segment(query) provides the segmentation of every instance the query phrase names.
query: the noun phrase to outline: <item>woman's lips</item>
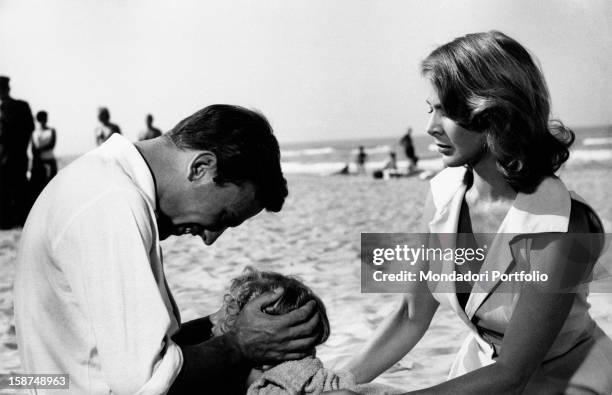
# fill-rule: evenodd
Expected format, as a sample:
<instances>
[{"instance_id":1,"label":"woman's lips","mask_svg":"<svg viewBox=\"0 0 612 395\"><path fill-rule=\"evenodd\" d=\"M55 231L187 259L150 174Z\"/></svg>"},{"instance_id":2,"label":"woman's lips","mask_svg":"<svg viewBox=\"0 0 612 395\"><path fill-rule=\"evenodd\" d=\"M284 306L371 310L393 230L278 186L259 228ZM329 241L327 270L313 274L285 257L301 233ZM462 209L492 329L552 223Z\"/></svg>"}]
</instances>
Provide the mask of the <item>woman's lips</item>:
<instances>
[{"instance_id":1,"label":"woman's lips","mask_svg":"<svg viewBox=\"0 0 612 395\"><path fill-rule=\"evenodd\" d=\"M444 154L450 153L452 149L452 146L436 142L435 144L437 147L439 153Z\"/></svg>"}]
</instances>

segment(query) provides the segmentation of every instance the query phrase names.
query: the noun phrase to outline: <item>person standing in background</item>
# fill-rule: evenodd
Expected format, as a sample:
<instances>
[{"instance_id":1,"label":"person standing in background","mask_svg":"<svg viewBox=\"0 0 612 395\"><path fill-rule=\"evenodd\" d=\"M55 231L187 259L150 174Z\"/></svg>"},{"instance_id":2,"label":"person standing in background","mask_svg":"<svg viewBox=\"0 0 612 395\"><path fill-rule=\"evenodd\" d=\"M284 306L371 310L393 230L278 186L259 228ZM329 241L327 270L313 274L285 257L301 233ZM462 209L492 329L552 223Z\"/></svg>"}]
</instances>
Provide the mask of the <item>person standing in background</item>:
<instances>
[{"instance_id":1,"label":"person standing in background","mask_svg":"<svg viewBox=\"0 0 612 395\"><path fill-rule=\"evenodd\" d=\"M151 114L147 114L146 119L146 129L141 132L139 136L139 141L147 140L161 136L162 133L161 130L153 126L153 117Z\"/></svg>"},{"instance_id":2,"label":"person standing in background","mask_svg":"<svg viewBox=\"0 0 612 395\"><path fill-rule=\"evenodd\" d=\"M365 174L366 172L365 168L365 164L367 160L367 154L365 150L364 146L359 146L359 147L356 159L357 169L357 173L360 174Z\"/></svg>"},{"instance_id":3,"label":"person standing in background","mask_svg":"<svg viewBox=\"0 0 612 395\"><path fill-rule=\"evenodd\" d=\"M27 185L27 174L28 164L27 149L34 126L31 111L27 102L14 99L10 96L10 77L0 76L0 143L1 147L0 152L0 229L8 229L18 226L22 226L26 219Z\"/></svg>"},{"instance_id":4,"label":"person standing in background","mask_svg":"<svg viewBox=\"0 0 612 395\"><path fill-rule=\"evenodd\" d=\"M109 110L105 107L100 107L98 110L98 118L100 125L96 128L94 132L96 141L96 145L100 145L106 141L112 134L116 133L121 134L119 126L111 122L110 121L110 114Z\"/></svg>"},{"instance_id":5,"label":"person standing in background","mask_svg":"<svg viewBox=\"0 0 612 395\"><path fill-rule=\"evenodd\" d=\"M415 153L413 142L411 136L412 132L412 128L408 127L407 131L400 141L400 144L404 147L404 151L407 158L409 162L408 165L408 173L412 173L416 169L418 158Z\"/></svg>"},{"instance_id":6,"label":"person standing in background","mask_svg":"<svg viewBox=\"0 0 612 395\"><path fill-rule=\"evenodd\" d=\"M53 152L56 142L56 133L55 129L47 125L48 115L46 111L39 111L36 115L36 119L38 126L32 135L31 143L32 157L30 184L31 202L33 203L47 184L57 173L57 163Z\"/></svg>"}]
</instances>

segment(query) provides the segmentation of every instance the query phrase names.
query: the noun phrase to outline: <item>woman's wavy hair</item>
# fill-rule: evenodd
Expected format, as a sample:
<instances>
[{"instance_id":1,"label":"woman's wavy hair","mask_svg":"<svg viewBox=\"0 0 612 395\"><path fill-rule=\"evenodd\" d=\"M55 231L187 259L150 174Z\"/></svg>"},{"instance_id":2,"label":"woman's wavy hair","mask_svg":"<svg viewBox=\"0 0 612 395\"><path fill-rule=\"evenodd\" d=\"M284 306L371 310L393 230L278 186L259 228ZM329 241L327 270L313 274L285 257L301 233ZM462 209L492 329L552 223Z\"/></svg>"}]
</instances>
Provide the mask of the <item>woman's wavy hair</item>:
<instances>
[{"instance_id":1,"label":"woman's wavy hair","mask_svg":"<svg viewBox=\"0 0 612 395\"><path fill-rule=\"evenodd\" d=\"M271 315L282 315L301 307L311 300L315 301L317 311L319 315L319 320L317 345L324 343L330 335L330 326L325 307L322 301L312 290L296 277L283 275L279 273L270 271L260 271L248 265L241 275L233 279L230 284L229 293L225 295L223 304L226 311L226 322L220 323L224 332L231 328L236 317L248 302L264 293L282 289L282 296L272 305L265 308L264 312Z\"/></svg>"},{"instance_id":2,"label":"woman's wavy hair","mask_svg":"<svg viewBox=\"0 0 612 395\"><path fill-rule=\"evenodd\" d=\"M486 133L486 143L489 150L496 159L504 178L517 191L527 193L533 192L544 177L552 176L569 157L569 149L575 138L574 132L557 120L550 120L550 99L548 89L542 73L527 50L515 40L498 31L491 31L465 35L435 49L422 63L421 70L423 75L431 81L439 97L443 109L448 117L466 129Z\"/></svg>"}]
</instances>

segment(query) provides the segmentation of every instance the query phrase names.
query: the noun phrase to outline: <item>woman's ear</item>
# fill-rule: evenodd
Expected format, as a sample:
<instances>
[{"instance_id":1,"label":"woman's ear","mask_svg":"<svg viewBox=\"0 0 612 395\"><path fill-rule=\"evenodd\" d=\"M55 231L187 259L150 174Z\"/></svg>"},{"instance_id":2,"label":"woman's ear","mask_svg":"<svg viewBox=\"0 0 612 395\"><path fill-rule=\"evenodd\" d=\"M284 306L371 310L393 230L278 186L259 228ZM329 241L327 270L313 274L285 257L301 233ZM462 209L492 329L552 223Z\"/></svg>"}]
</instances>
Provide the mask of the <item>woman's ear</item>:
<instances>
[{"instance_id":1,"label":"woman's ear","mask_svg":"<svg viewBox=\"0 0 612 395\"><path fill-rule=\"evenodd\" d=\"M217 157L213 152L209 151L203 151L196 154L190 162L189 164L188 177L189 181L195 181L200 180L207 176L212 174L213 176L216 174L217 166Z\"/></svg>"}]
</instances>

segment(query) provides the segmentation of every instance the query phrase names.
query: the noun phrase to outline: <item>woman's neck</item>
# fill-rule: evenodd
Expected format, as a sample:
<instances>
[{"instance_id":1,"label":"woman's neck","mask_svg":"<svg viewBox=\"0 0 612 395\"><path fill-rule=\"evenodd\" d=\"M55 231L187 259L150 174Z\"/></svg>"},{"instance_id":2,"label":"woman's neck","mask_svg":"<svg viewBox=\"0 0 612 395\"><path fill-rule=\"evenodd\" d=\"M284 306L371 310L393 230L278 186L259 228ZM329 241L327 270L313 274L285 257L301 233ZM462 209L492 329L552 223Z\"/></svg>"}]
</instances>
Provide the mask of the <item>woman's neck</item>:
<instances>
[{"instance_id":1,"label":"woman's neck","mask_svg":"<svg viewBox=\"0 0 612 395\"><path fill-rule=\"evenodd\" d=\"M488 154L473 166L473 182L469 192L472 198L476 200L493 202L498 201L513 201L517 193L507 182L499 170L495 159L492 155Z\"/></svg>"}]
</instances>

